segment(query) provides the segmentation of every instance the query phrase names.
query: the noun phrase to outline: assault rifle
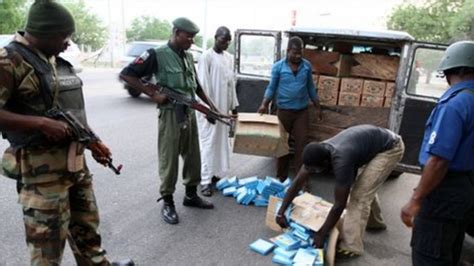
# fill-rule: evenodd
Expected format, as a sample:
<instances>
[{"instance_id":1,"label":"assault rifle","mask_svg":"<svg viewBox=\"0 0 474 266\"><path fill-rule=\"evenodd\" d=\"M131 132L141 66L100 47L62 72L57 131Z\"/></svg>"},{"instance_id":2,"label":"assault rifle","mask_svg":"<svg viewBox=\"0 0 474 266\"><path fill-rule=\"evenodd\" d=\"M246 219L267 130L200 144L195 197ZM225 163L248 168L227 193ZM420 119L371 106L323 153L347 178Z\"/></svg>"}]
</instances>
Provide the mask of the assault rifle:
<instances>
[{"instance_id":1,"label":"assault rifle","mask_svg":"<svg viewBox=\"0 0 474 266\"><path fill-rule=\"evenodd\" d=\"M226 118L221 114L217 112L198 102L195 98L188 95L175 90L170 89L166 87L160 86L159 93L164 94L174 103L182 104L198 111L204 114L211 123L216 120L229 126L229 137L233 137L235 133L235 119Z\"/></svg>"},{"instance_id":2,"label":"assault rifle","mask_svg":"<svg viewBox=\"0 0 474 266\"><path fill-rule=\"evenodd\" d=\"M60 120L66 122L71 130L76 141L80 143L86 144L86 145L91 143L100 141L100 139L92 130L85 126L69 111L65 111L59 108L52 108L46 112L46 116L53 119ZM120 172L123 166L121 164L116 167L113 165L111 156L109 157L106 164L116 175L120 175Z\"/></svg>"}]
</instances>

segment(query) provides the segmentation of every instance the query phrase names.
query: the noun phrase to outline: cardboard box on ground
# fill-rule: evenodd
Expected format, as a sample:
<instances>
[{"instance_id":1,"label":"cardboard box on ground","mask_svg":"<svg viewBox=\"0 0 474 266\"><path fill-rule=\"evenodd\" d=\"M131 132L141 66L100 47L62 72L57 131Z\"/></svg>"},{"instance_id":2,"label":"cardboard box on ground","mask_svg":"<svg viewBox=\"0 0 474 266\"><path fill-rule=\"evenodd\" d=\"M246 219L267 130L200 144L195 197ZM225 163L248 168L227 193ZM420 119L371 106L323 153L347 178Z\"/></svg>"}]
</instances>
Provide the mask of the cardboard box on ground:
<instances>
[{"instance_id":1,"label":"cardboard box on ground","mask_svg":"<svg viewBox=\"0 0 474 266\"><path fill-rule=\"evenodd\" d=\"M305 227L314 231L318 231L325 221L328 214L333 205L321 198L308 193L304 193L294 199L292 203L293 207L290 218L293 221ZM342 223L342 217L334 229L330 232L324 256L325 260L325 265L332 266L334 265L337 241ZM265 222L269 228L277 232L283 232L282 228L275 221L278 210L282 203L282 199L275 197L270 197L269 205L268 205Z\"/></svg>"},{"instance_id":2,"label":"cardboard box on ground","mask_svg":"<svg viewBox=\"0 0 474 266\"><path fill-rule=\"evenodd\" d=\"M275 157L280 157L289 153L288 140L288 134L281 126L276 115L261 115L257 113L239 113L238 121L236 129L233 150L234 153L238 153L262 156Z\"/></svg>"}]
</instances>

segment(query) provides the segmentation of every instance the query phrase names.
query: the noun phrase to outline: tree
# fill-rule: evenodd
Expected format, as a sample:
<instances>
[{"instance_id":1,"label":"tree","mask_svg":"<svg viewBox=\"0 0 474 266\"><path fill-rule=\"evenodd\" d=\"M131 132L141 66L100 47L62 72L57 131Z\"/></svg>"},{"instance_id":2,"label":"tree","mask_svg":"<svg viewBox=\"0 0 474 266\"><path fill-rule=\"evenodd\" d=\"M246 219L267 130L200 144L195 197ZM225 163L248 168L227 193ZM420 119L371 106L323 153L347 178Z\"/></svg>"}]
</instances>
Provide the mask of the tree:
<instances>
[{"instance_id":1,"label":"tree","mask_svg":"<svg viewBox=\"0 0 474 266\"><path fill-rule=\"evenodd\" d=\"M474 39L474 0L466 0L464 4L460 9L456 16L452 20L451 24L449 28L449 31L453 39L453 40L457 40Z\"/></svg>"},{"instance_id":2,"label":"tree","mask_svg":"<svg viewBox=\"0 0 474 266\"><path fill-rule=\"evenodd\" d=\"M450 29L450 25L463 5L466 0L427 0L420 6L418 6L408 2L398 6L394 9L388 20L387 25L388 29L407 31L414 37L419 40L445 43L450 41L452 37Z\"/></svg>"},{"instance_id":3,"label":"tree","mask_svg":"<svg viewBox=\"0 0 474 266\"><path fill-rule=\"evenodd\" d=\"M106 27L102 25L102 22L97 15L92 12L85 4L84 0L64 0L63 3L66 8L70 11L73 16L75 20L76 26L76 31L72 38L73 41L78 44L89 45L93 50L103 47L106 42L108 38Z\"/></svg>"},{"instance_id":4,"label":"tree","mask_svg":"<svg viewBox=\"0 0 474 266\"><path fill-rule=\"evenodd\" d=\"M26 0L0 0L0 34L11 34L25 26L26 16L26 5L25 7Z\"/></svg>"},{"instance_id":5,"label":"tree","mask_svg":"<svg viewBox=\"0 0 474 266\"><path fill-rule=\"evenodd\" d=\"M147 40L165 40L169 38L171 34L171 25L168 21L149 16L142 16L134 19L130 27L126 31L127 41Z\"/></svg>"}]
</instances>

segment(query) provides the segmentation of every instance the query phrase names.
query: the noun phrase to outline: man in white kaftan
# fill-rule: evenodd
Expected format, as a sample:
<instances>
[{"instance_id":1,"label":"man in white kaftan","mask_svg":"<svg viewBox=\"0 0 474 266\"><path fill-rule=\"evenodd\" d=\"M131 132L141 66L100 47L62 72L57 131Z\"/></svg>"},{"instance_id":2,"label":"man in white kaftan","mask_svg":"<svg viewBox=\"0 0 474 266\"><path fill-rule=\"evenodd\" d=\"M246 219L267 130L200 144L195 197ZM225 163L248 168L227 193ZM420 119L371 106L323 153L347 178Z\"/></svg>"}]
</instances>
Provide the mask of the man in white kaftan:
<instances>
[{"instance_id":1,"label":"man in white kaftan","mask_svg":"<svg viewBox=\"0 0 474 266\"><path fill-rule=\"evenodd\" d=\"M234 115L238 114L235 109L238 105L238 103L235 86L235 76L233 72L233 59L232 55L225 51L228 47L231 40L230 30L225 27L220 27L216 30L214 47L204 52L198 62L198 78L204 91L212 101L217 109L227 115L231 110ZM210 124L202 113L197 113L199 136L201 155L201 177L202 195L207 196L212 196L213 191L212 182L213 177L216 178L226 175L230 167L230 145L228 136L229 130L228 126L222 123Z\"/></svg>"}]
</instances>

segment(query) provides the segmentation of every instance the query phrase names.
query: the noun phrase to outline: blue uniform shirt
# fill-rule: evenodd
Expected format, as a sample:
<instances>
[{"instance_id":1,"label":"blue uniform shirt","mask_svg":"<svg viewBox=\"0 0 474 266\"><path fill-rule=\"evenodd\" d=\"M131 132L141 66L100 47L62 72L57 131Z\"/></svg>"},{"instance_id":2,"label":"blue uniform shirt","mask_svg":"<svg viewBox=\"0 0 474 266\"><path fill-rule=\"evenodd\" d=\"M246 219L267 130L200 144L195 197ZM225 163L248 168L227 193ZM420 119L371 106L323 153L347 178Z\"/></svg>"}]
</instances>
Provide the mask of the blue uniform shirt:
<instances>
[{"instance_id":1,"label":"blue uniform shirt","mask_svg":"<svg viewBox=\"0 0 474 266\"><path fill-rule=\"evenodd\" d=\"M309 99L316 100L318 99L315 87L312 78L312 67L308 60L303 59L298 68L296 75L294 74L290 67L286 58L285 58L273 64L270 82L266 89L264 96L265 99L272 99L276 92L276 101L278 108L283 109L301 110L307 107Z\"/></svg>"},{"instance_id":2,"label":"blue uniform shirt","mask_svg":"<svg viewBox=\"0 0 474 266\"><path fill-rule=\"evenodd\" d=\"M426 164L430 155L435 155L450 161L449 170L456 171L469 171L474 170L474 80L460 82L448 89L439 100L438 104L432 112L425 126L425 131L422 145L419 156L419 161L422 166ZM462 91L468 89L471 91Z\"/></svg>"}]
</instances>

